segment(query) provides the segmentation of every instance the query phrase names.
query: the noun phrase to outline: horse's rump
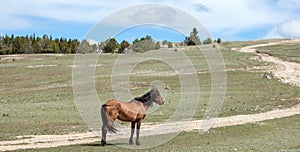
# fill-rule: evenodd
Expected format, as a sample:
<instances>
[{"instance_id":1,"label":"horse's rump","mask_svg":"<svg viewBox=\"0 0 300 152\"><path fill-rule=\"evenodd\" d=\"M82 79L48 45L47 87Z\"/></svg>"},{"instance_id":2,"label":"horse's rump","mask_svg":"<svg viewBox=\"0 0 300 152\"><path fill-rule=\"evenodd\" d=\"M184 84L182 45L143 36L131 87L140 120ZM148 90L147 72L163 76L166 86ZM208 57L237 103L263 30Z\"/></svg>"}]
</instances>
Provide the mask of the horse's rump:
<instances>
[{"instance_id":1,"label":"horse's rump","mask_svg":"<svg viewBox=\"0 0 300 152\"><path fill-rule=\"evenodd\" d=\"M104 129L107 129L109 132L116 133L116 131L118 131L114 126L113 124L114 120L115 119L111 117L117 117L119 108L120 108L120 105L118 104L115 105L103 104L101 108L101 116Z\"/></svg>"}]
</instances>

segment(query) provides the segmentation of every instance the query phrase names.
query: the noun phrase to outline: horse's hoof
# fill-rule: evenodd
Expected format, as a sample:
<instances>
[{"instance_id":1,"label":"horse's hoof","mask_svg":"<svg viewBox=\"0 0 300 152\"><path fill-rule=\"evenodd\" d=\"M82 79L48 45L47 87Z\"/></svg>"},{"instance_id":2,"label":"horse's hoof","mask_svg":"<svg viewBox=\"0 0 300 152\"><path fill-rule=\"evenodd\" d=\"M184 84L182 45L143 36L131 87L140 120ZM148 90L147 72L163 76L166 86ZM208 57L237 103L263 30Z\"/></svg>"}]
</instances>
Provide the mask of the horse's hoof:
<instances>
[{"instance_id":1,"label":"horse's hoof","mask_svg":"<svg viewBox=\"0 0 300 152\"><path fill-rule=\"evenodd\" d=\"M137 146L141 145L140 142L137 141L136 144Z\"/></svg>"},{"instance_id":2,"label":"horse's hoof","mask_svg":"<svg viewBox=\"0 0 300 152\"><path fill-rule=\"evenodd\" d=\"M134 144L132 140L129 140L129 144L132 145Z\"/></svg>"},{"instance_id":3,"label":"horse's hoof","mask_svg":"<svg viewBox=\"0 0 300 152\"><path fill-rule=\"evenodd\" d=\"M105 141L102 139L101 141L101 145L104 146L106 146L107 145Z\"/></svg>"}]
</instances>

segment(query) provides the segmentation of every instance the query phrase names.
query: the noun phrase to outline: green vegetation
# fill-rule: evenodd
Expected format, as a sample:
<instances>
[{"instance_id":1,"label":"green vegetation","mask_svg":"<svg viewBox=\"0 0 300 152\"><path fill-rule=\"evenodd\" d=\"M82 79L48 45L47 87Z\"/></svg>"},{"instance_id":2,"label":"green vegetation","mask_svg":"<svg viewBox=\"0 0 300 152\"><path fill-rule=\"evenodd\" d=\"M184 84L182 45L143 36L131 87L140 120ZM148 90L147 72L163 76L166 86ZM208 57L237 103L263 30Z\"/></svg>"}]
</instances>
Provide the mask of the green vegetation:
<instances>
[{"instance_id":1,"label":"green vegetation","mask_svg":"<svg viewBox=\"0 0 300 152\"><path fill-rule=\"evenodd\" d=\"M160 146L149 149L137 150L135 151L205 151L260 151L300 151L300 136L299 132L300 126L300 118L298 114L296 116L248 124L228 127L215 128L211 129L207 133L201 134L197 131L188 132L184 132L180 133L177 137L165 143ZM120 143L120 146L116 145L110 145L105 147L101 147L99 142L95 143L86 144L70 146L65 146L54 148L43 149L43 151L90 151L134 151L131 149L127 149L120 147L124 143ZM143 140L141 137L141 143L146 144ZM155 138L160 138L160 136L155 136ZM31 150L24 150L27 151L33 151Z\"/></svg>"},{"instance_id":2,"label":"green vegetation","mask_svg":"<svg viewBox=\"0 0 300 152\"><path fill-rule=\"evenodd\" d=\"M87 130L76 108L72 92L71 80L74 55L11 55L7 56L1 56L1 68L0 72L1 76L0 82L1 86L0 99L0 126L1 130L0 135L0 140L4 140L13 138L17 135L36 134L61 134ZM280 83L277 79L267 80L262 79L263 71L259 72L246 72L247 66L263 66L267 63L256 62L248 59L254 55L251 54L234 52L229 48L223 47L222 51L226 66L230 71L227 72L227 89L226 96L220 116L228 116L240 114L249 114L267 111L278 108L283 108L292 106L300 102L292 99L299 97L300 92L299 88ZM165 73L172 72L171 67L164 63L150 60L137 65L129 78L132 84L131 90L133 95L137 96L144 93L148 89L147 85L151 84L152 81L159 80L173 88L165 99L166 104L161 108L153 113L149 114L145 120L147 122L155 122L166 121L174 112L177 108L180 96L180 85L179 78L175 75L149 75L145 74L139 75L133 74L146 71L153 71L150 73ZM210 93L210 76L205 59L200 51L194 47L187 47L185 53L191 60L198 72L201 93L200 102L196 108L195 119L201 119L208 104ZM111 81L110 76L114 61L118 58L119 54L102 54L98 61L98 66L96 70L96 88L99 95L99 99L103 102L114 97L111 87ZM290 99L288 103L281 99ZM200 50L205 51L204 45Z\"/></svg>"},{"instance_id":3,"label":"green vegetation","mask_svg":"<svg viewBox=\"0 0 300 152\"><path fill-rule=\"evenodd\" d=\"M195 28L193 28L192 33L191 31L190 36L185 38L184 43L189 46L192 45L200 45L201 43L200 39L198 35L198 30Z\"/></svg>"},{"instance_id":4,"label":"green vegetation","mask_svg":"<svg viewBox=\"0 0 300 152\"><path fill-rule=\"evenodd\" d=\"M208 38L204 40L203 43L204 44L211 44L212 43L212 39L210 38Z\"/></svg>"},{"instance_id":5,"label":"green vegetation","mask_svg":"<svg viewBox=\"0 0 300 152\"><path fill-rule=\"evenodd\" d=\"M63 38L63 37L59 39L57 38L53 39L52 36L45 35L41 38L34 34L29 36L28 35L24 36L16 36L12 35L10 36L6 35L2 37L0 35L0 55L7 54L29 54L50 53L62 53L66 54L73 53L77 52L79 47L80 43L77 39L69 39Z\"/></svg>"},{"instance_id":6,"label":"green vegetation","mask_svg":"<svg viewBox=\"0 0 300 152\"><path fill-rule=\"evenodd\" d=\"M0 118L0 140L10 140L15 139L17 135L40 134L63 134L75 132L83 132L88 130L81 118L75 105L72 90L72 68L75 55L70 54L66 55L30 55L2 55L0 59ZM266 63L249 60L254 54L231 51L231 46L246 46L241 42L220 44L227 71L227 84L225 101L219 115L220 117L263 112L283 108L290 107L299 103L300 89L280 82L276 79L267 80L262 78L264 71L251 72L246 70L249 67L269 65ZM299 116L279 119L244 125L211 129L209 133L199 135L197 131L180 133L176 138L163 145L154 148L148 151L184 151L188 150L205 151L256 151L289 150L299 150ZM180 82L177 75L171 75L173 68L161 61L149 60L136 65L129 78L131 85L131 93L135 96L139 95L148 90L148 85L155 80L159 80L172 88L165 99L166 104L146 117L145 122L166 122L178 107L180 96ZM202 45L200 50L193 46L185 47L184 53L189 57L198 73L201 93L200 101L196 108L194 119L202 119L205 110L208 106L211 84L210 80L211 76L205 59L201 51L208 51L209 45ZM104 54L99 57L95 74L97 92L101 103L114 97L114 93L111 88L111 75L114 62L121 55L117 54ZM98 143L43 149L45 151L96 151L103 150ZM114 145L104 148L108 151L128 150Z\"/></svg>"},{"instance_id":7,"label":"green vegetation","mask_svg":"<svg viewBox=\"0 0 300 152\"><path fill-rule=\"evenodd\" d=\"M289 44L281 45L277 45L262 47L257 48L257 52L262 53L268 54L272 56L278 57L286 61L290 61L300 63L300 48L299 43L287 43Z\"/></svg>"},{"instance_id":8,"label":"green vegetation","mask_svg":"<svg viewBox=\"0 0 300 152\"><path fill-rule=\"evenodd\" d=\"M219 38L213 41L212 40L210 37L206 38L201 44L201 41L198 34L198 30L195 28L193 28L192 32L191 32L189 37L185 37L185 39L183 43L188 46L197 45L201 45L202 43L205 44L210 44L214 42L215 43L219 43L223 42L221 40L221 38Z\"/></svg>"},{"instance_id":9,"label":"green vegetation","mask_svg":"<svg viewBox=\"0 0 300 152\"><path fill-rule=\"evenodd\" d=\"M125 40L120 43L117 42L115 38L110 38L103 42L92 43L87 40L83 39L81 42L76 39L58 38L54 38L50 35L45 34L41 37L35 35L35 34L28 36L16 36L13 34L10 36L6 35L0 35L0 55L15 54L42 54L40 53L48 54L52 54L56 53L63 54L86 53L100 53L98 52L107 53L127 53L129 49L133 51L142 53L146 51L160 49L161 45L159 41L155 42L155 41L151 36L147 35L144 37L135 39L131 44ZM194 27L189 37L186 37L183 43L186 45L201 45L201 42L199 38L197 29ZM161 43L168 46L168 48L173 48L173 43L165 40ZM210 44L214 41L210 38L208 38L203 41L203 44ZM213 42L220 43L221 43L221 39L219 38Z\"/></svg>"},{"instance_id":10,"label":"green vegetation","mask_svg":"<svg viewBox=\"0 0 300 152\"><path fill-rule=\"evenodd\" d=\"M155 41L151 38L152 37L148 35L139 39L135 39L133 42L133 43L132 47L133 51L142 53L146 51L158 49L160 48L160 44L155 43Z\"/></svg>"},{"instance_id":11,"label":"green vegetation","mask_svg":"<svg viewBox=\"0 0 300 152\"><path fill-rule=\"evenodd\" d=\"M1 76L0 82L1 86L0 101L0 131L0 140L9 139L13 138L17 135L36 134L58 134L69 133L70 130L77 131L82 131L87 129L83 123L75 105L73 99L71 84L71 76L72 71L71 67L74 55L65 55L61 56L55 55L19 55L17 56L1 56L0 72Z\"/></svg>"},{"instance_id":12,"label":"green vegetation","mask_svg":"<svg viewBox=\"0 0 300 152\"><path fill-rule=\"evenodd\" d=\"M277 42L285 40L289 40L287 39L264 39L266 40L261 40L245 41L239 41L227 42L223 42L222 45L228 48L239 48L252 45L259 44L263 44L273 42Z\"/></svg>"}]
</instances>

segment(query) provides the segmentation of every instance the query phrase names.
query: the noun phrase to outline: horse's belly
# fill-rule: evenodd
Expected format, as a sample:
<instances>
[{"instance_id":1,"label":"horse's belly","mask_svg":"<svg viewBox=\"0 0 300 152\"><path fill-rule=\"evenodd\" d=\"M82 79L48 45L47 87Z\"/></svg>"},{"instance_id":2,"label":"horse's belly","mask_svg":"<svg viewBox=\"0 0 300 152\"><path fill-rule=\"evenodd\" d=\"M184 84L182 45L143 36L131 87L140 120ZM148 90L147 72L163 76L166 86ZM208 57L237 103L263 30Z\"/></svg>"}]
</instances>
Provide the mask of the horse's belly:
<instances>
[{"instance_id":1,"label":"horse's belly","mask_svg":"<svg viewBox=\"0 0 300 152\"><path fill-rule=\"evenodd\" d=\"M117 118L122 121L126 121L131 122L136 120L136 116L130 116L122 114L119 114Z\"/></svg>"},{"instance_id":2,"label":"horse's belly","mask_svg":"<svg viewBox=\"0 0 300 152\"><path fill-rule=\"evenodd\" d=\"M127 115L123 114L120 113L117 118L122 121L132 122L133 121L140 120L144 119L146 115L144 114L125 114Z\"/></svg>"}]
</instances>

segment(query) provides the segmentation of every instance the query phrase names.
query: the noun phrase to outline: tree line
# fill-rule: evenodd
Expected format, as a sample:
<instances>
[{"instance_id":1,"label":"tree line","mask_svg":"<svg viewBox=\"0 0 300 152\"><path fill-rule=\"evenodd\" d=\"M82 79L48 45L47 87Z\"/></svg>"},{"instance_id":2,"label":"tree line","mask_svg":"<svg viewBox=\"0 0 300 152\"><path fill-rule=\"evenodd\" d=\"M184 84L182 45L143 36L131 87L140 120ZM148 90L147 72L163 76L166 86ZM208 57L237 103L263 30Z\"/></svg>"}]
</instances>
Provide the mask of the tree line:
<instances>
[{"instance_id":1,"label":"tree line","mask_svg":"<svg viewBox=\"0 0 300 152\"><path fill-rule=\"evenodd\" d=\"M53 53L64 53L62 54L74 53L78 51L78 46L79 48L80 42L76 39L69 39L61 37L62 38L57 38L53 39L51 35L49 37L46 33L41 37L35 35L35 34L28 36L29 35L23 36L14 36L14 33L10 36L6 35L2 36L0 36L0 53L1 55L6 54L26 54Z\"/></svg>"},{"instance_id":2,"label":"tree line","mask_svg":"<svg viewBox=\"0 0 300 152\"><path fill-rule=\"evenodd\" d=\"M91 45L87 40L83 40L79 48L79 53L84 53L99 52L99 51L103 53L127 53L131 51L133 52L137 52L142 53L146 51L158 49L160 48L160 42L158 41L156 42L151 36L147 35L146 36L141 38L136 38L131 45L128 41L124 40L120 43L119 44L115 38L110 38L108 39L104 42L100 42L96 44Z\"/></svg>"},{"instance_id":3,"label":"tree line","mask_svg":"<svg viewBox=\"0 0 300 152\"><path fill-rule=\"evenodd\" d=\"M10 36L6 35L0 37L0 55L9 54L28 54L51 53L60 53L64 54L79 53L90 53L94 52L111 53L124 53L132 51L133 52L139 52L141 53L150 50L158 49L162 46L165 45L169 48L173 47L173 43L166 40L162 41L162 43L158 41L156 42L151 36L147 35L144 37L135 39L131 45L128 41L124 40L119 44L115 38L109 38L104 42L100 42L96 44L91 44L85 39L80 42L80 41L76 39L58 38L54 38L50 35L45 34L41 37L35 35L35 34L28 36L14 36L14 33ZM216 40L212 41L212 39L208 38L201 42L198 36L198 32L196 28L193 28L192 33L191 31L190 36L185 38L181 45L196 45L216 43L221 43L221 39L219 38Z\"/></svg>"}]
</instances>

